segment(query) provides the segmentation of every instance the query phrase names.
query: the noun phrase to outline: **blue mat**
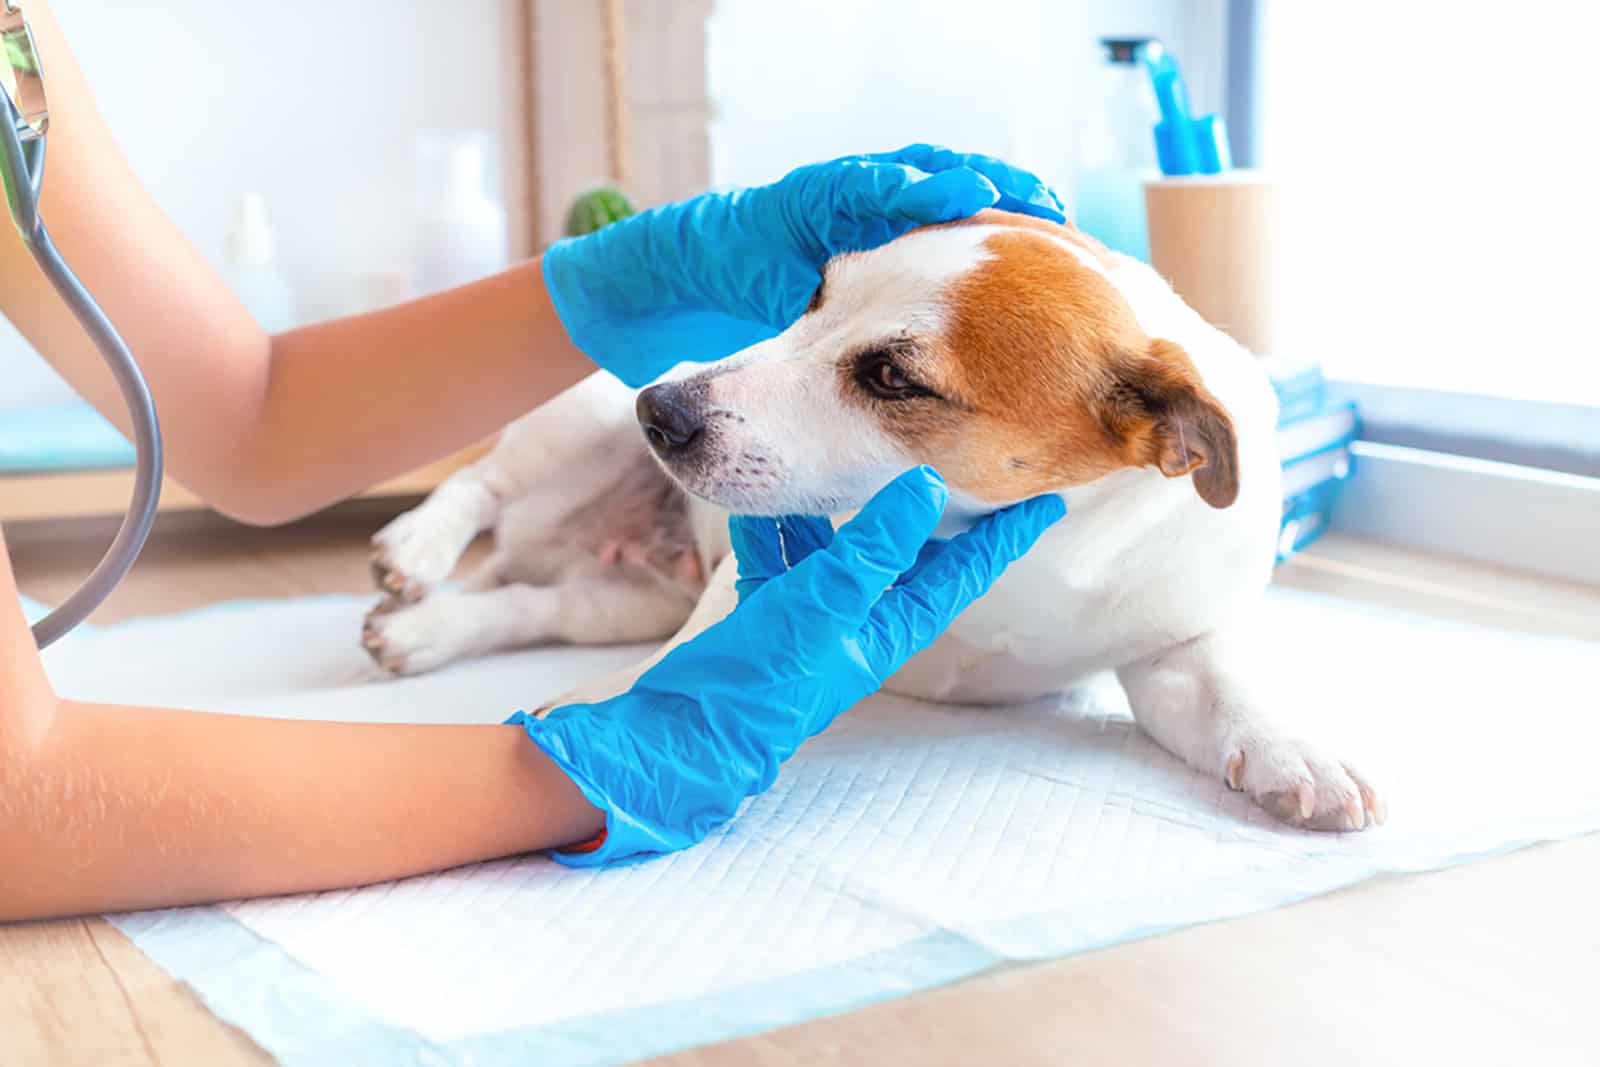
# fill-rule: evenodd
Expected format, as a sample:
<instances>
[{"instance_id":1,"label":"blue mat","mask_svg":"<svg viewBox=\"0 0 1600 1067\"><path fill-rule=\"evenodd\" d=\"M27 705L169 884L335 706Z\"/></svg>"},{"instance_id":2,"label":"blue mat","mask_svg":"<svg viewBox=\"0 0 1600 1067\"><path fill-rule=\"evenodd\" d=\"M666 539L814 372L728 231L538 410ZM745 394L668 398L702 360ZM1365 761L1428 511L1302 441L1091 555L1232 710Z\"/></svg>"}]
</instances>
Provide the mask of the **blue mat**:
<instances>
[{"instance_id":1,"label":"blue mat","mask_svg":"<svg viewBox=\"0 0 1600 1067\"><path fill-rule=\"evenodd\" d=\"M0 474L20 474L130 467L135 461L135 450L116 428L85 402L74 402L40 407L0 410Z\"/></svg>"}]
</instances>

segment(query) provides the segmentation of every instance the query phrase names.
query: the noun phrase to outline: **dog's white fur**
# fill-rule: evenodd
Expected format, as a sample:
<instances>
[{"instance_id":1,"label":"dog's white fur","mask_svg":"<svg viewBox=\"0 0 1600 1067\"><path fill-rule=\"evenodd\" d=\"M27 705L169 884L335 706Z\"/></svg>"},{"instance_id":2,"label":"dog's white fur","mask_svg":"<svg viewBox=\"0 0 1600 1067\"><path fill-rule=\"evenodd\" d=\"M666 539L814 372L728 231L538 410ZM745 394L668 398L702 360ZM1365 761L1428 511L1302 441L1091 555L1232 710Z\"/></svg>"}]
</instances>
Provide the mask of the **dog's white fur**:
<instances>
[{"instance_id":1,"label":"dog's white fur","mask_svg":"<svg viewBox=\"0 0 1600 1067\"><path fill-rule=\"evenodd\" d=\"M936 643L889 681L892 691L935 701L1007 704L1056 693L1094 673L1115 670L1140 725L1163 746L1202 772L1222 777L1286 821L1319 829L1361 829L1384 819L1382 798L1359 773L1282 728L1269 700L1254 690L1248 649L1238 647L1239 622L1258 602L1269 579L1281 505L1273 393L1252 357L1184 304L1150 268L1125 257L1097 258L1062 242L1120 291L1147 334L1183 345L1205 385L1232 417L1239 450L1240 495L1227 509L1206 506L1186 477L1169 478L1150 468L1126 468L1066 492L1070 512ZM695 498L684 515L663 508L654 521L692 533L692 544L653 563L613 557L603 547L609 515L636 502L655 469L633 418L631 392L598 375L508 427L496 449L376 535L375 569L391 597L369 617L364 641L377 659L396 672L417 673L459 658L542 642L613 643L657 639L681 626L666 648L692 637L732 609L734 570L722 509ZM709 416L719 433L713 461L672 473L690 491L723 507L762 514L848 512L916 460L861 407L838 401L838 354L887 337L942 329L947 285L983 261L990 226L968 226L917 232L876 251L835 261L829 270L825 303L786 332L706 371ZM492 527L498 547L460 592L438 590L473 537ZM554 704L595 701L626 689L661 653L643 665L570 693ZM948 535L995 506L957 492L941 532ZM697 599L700 573L711 578Z\"/></svg>"}]
</instances>

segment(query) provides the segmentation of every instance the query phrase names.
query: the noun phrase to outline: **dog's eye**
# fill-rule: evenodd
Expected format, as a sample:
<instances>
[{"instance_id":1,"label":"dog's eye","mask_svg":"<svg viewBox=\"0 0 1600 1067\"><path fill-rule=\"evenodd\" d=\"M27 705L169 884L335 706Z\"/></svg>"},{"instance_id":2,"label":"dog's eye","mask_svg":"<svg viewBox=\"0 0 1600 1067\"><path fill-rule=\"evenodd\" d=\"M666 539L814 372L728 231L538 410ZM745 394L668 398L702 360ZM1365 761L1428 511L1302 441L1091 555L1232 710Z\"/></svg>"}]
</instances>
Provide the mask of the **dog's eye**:
<instances>
[{"instance_id":1,"label":"dog's eye","mask_svg":"<svg viewBox=\"0 0 1600 1067\"><path fill-rule=\"evenodd\" d=\"M885 360L875 363L871 370L872 384L880 391L884 393L894 393L906 391L910 384L902 372L889 361Z\"/></svg>"},{"instance_id":2,"label":"dog's eye","mask_svg":"<svg viewBox=\"0 0 1600 1067\"><path fill-rule=\"evenodd\" d=\"M898 400L921 396L931 396L931 392L909 379L887 352L875 351L866 354L857 366L857 380L866 391L881 399Z\"/></svg>"}]
</instances>

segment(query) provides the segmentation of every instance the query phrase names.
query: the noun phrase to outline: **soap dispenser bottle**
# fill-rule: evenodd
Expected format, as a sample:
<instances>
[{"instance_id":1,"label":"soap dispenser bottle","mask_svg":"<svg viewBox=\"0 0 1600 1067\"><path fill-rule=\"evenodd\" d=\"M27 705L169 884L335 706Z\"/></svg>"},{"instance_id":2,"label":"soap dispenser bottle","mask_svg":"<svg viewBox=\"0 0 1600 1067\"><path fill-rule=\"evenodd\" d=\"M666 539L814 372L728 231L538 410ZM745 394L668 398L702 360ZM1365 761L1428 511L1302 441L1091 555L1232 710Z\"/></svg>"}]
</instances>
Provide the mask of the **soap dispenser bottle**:
<instances>
[{"instance_id":1,"label":"soap dispenser bottle","mask_svg":"<svg viewBox=\"0 0 1600 1067\"><path fill-rule=\"evenodd\" d=\"M507 214L503 206L489 194L487 179L488 136L482 132L423 138L419 146L419 203L420 215L415 265L414 289L419 295L466 284L504 269L509 262Z\"/></svg>"},{"instance_id":2,"label":"soap dispenser bottle","mask_svg":"<svg viewBox=\"0 0 1600 1067\"><path fill-rule=\"evenodd\" d=\"M1147 37L1102 38L1105 59L1097 74L1089 106L1082 109L1086 124L1082 129L1070 194L1076 226L1112 249L1148 261L1149 252L1143 184L1146 177L1159 173L1152 131L1161 116L1142 59L1142 50L1156 41Z\"/></svg>"},{"instance_id":3,"label":"soap dispenser bottle","mask_svg":"<svg viewBox=\"0 0 1600 1067\"><path fill-rule=\"evenodd\" d=\"M264 197L258 193L249 193L242 197L236 207L233 224L224 241L225 260L224 277L232 290L262 327L270 333L278 333L293 328L297 323L295 303L289 284L277 268L275 261L276 241L268 221Z\"/></svg>"}]
</instances>

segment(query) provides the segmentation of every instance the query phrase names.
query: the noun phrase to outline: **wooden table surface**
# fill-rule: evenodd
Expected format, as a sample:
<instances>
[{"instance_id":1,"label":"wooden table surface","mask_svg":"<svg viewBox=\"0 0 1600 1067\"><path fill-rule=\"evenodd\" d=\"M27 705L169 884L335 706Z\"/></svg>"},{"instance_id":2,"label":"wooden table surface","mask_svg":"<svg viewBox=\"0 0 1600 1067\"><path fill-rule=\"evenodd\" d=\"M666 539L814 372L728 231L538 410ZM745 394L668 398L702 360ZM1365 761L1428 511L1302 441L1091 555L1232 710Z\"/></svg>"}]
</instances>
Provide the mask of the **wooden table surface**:
<instances>
[{"instance_id":1,"label":"wooden table surface","mask_svg":"<svg viewBox=\"0 0 1600 1067\"><path fill-rule=\"evenodd\" d=\"M1600 987L1600 923L1594 916L1600 876L1600 835L1430 874L1378 880L1273 912L1200 926L1047 964L1015 968L860 1010L653 1061L670 1067L794 1067L807 1064L1087 1064L1152 1065L1555 1064L1600 1064L1594 990ZM102 919L0 925L0 1067L271 1064L246 1036L221 1023ZM165 518L147 555L96 621L178 610L218 599L365 590L365 540L395 505L368 501L286 530L253 532L201 515ZM1284 584L1366 598L1399 607L1536 631L1600 638L1600 592L1331 537L1280 574ZM76 521L6 528L22 590L47 602L68 593L102 550L111 529L105 522Z\"/></svg>"}]
</instances>

